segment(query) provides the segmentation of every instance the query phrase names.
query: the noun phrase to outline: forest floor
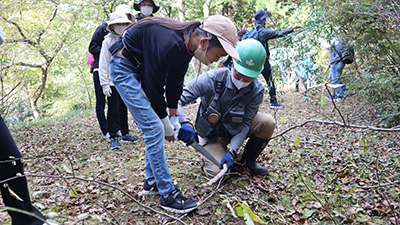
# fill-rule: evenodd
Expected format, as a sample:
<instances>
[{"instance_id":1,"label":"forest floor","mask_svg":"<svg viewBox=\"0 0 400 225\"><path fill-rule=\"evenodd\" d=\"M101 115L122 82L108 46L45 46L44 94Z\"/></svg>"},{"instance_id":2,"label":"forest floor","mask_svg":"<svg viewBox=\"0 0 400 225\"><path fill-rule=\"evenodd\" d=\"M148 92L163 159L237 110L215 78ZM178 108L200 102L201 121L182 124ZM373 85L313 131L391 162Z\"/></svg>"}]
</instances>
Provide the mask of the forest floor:
<instances>
[{"instance_id":1,"label":"forest floor","mask_svg":"<svg viewBox=\"0 0 400 225\"><path fill-rule=\"evenodd\" d=\"M165 143L165 150L174 183L180 186L184 195L202 201L200 206L191 213L182 215L170 213L159 208L159 195L145 196L141 194L144 176L145 149L141 132L130 119L131 134L141 139L138 143L124 144L117 150L109 150L109 143L103 139L93 110L73 117L38 123L32 126L11 131L24 158L26 172L33 204L47 216L55 216L55 220L63 224L250 224L252 220L257 224L394 224L400 223L400 133L374 127L377 116L373 107L362 101L356 93L350 91L348 97L342 101L333 103L320 96L328 94L322 87L310 89L307 99L293 92L293 86L278 87L278 95L283 107L278 110L271 110L266 99L259 111L275 116L277 127L274 137L257 161L268 167L270 174L266 177L251 177L246 170L231 174L223 182L208 186L203 186L208 180L201 172L198 154L193 148L185 146L182 142ZM7 213L0 211L0 224L11 224ZM187 107L186 111L194 118L198 106L194 104Z\"/></svg>"}]
</instances>

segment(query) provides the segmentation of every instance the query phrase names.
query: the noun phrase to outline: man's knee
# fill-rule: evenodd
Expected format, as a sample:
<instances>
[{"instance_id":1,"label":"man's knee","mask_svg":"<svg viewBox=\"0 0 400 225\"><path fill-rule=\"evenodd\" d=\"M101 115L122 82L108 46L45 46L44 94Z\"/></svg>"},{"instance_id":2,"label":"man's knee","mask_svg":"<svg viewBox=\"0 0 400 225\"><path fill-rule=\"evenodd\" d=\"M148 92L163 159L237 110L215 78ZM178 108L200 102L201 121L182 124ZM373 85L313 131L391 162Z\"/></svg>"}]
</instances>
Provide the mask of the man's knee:
<instances>
[{"instance_id":1,"label":"man's knee","mask_svg":"<svg viewBox=\"0 0 400 225\"><path fill-rule=\"evenodd\" d=\"M267 114L258 113L255 117L252 122L251 128L251 132L250 133L260 138L269 139L270 139L273 133L276 126L276 122L274 118L271 115Z\"/></svg>"}]
</instances>

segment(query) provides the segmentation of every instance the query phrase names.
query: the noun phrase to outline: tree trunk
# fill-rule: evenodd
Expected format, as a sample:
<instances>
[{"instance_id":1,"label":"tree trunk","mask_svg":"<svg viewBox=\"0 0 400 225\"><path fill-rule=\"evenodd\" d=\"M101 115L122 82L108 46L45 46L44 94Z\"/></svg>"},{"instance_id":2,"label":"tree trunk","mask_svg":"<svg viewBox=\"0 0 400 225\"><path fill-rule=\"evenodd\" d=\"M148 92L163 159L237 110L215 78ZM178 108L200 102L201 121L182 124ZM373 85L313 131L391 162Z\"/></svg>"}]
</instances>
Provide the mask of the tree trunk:
<instances>
[{"instance_id":1,"label":"tree trunk","mask_svg":"<svg viewBox=\"0 0 400 225\"><path fill-rule=\"evenodd\" d=\"M204 18L208 17L210 14L210 5L212 1L213 0L206 0L204 4L203 5L203 12Z\"/></svg>"},{"instance_id":2,"label":"tree trunk","mask_svg":"<svg viewBox=\"0 0 400 225\"><path fill-rule=\"evenodd\" d=\"M179 20L182 22L183 22L187 21L185 20L185 16L184 9L183 0L177 0L177 7L179 16Z\"/></svg>"},{"instance_id":3,"label":"tree trunk","mask_svg":"<svg viewBox=\"0 0 400 225\"><path fill-rule=\"evenodd\" d=\"M41 80L40 84L38 88L34 94L31 100L31 104L35 119L38 119L40 115L40 113L37 107L37 103L42 94L46 84L48 72L48 63L41 68L42 73L41 76Z\"/></svg>"}]
</instances>

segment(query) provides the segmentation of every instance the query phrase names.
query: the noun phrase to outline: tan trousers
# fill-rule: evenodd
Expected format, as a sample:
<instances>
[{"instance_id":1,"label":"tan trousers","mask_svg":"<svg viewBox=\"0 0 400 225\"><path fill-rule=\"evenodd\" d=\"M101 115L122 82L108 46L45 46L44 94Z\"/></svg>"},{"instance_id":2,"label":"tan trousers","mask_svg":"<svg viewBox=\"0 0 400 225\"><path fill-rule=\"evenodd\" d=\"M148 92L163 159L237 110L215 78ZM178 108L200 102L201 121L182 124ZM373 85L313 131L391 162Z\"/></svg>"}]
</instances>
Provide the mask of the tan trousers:
<instances>
[{"instance_id":1,"label":"tan trousers","mask_svg":"<svg viewBox=\"0 0 400 225\"><path fill-rule=\"evenodd\" d=\"M270 139L275 129L276 123L273 117L269 114L265 114L257 113L252 122L247 137L254 135L260 138ZM203 138L199 137L199 141L208 152L219 162L221 161L222 157L226 154L228 145L230 141L228 138L216 137L208 140ZM203 162L203 170L207 177L213 177L220 172L219 168L209 160L202 155L200 155Z\"/></svg>"}]
</instances>

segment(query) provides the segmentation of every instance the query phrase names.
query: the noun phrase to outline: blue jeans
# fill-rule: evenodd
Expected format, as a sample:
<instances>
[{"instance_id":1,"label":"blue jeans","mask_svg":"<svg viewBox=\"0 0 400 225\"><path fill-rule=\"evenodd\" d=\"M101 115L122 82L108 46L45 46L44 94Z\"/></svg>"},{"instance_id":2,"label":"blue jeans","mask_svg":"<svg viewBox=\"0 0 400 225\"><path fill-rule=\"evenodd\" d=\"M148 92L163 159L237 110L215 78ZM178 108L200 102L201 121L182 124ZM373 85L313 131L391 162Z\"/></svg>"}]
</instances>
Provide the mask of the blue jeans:
<instances>
[{"instance_id":1,"label":"blue jeans","mask_svg":"<svg viewBox=\"0 0 400 225\"><path fill-rule=\"evenodd\" d=\"M342 61L339 62L333 65L332 66L330 74L328 78L331 82L333 84L344 84L340 81L340 77L342 72L345 65ZM346 97L345 96L343 91L347 89L347 85L343 85L343 86L336 88L335 89L336 95L334 96L342 98Z\"/></svg>"},{"instance_id":2,"label":"blue jeans","mask_svg":"<svg viewBox=\"0 0 400 225\"><path fill-rule=\"evenodd\" d=\"M142 131L146 148L145 174L145 179L154 178L160 194L165 195L169 193L175 189L172 183L172 179L169 170L163 146L165 133L163 125L160 119L153 109L150 102L141 86L141 75L139 69L128 60L120 57L112 56L110 63L110 68L111 78L119 94L139 127Z\"/></svg>"}]
</instances>

